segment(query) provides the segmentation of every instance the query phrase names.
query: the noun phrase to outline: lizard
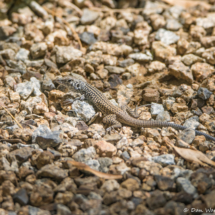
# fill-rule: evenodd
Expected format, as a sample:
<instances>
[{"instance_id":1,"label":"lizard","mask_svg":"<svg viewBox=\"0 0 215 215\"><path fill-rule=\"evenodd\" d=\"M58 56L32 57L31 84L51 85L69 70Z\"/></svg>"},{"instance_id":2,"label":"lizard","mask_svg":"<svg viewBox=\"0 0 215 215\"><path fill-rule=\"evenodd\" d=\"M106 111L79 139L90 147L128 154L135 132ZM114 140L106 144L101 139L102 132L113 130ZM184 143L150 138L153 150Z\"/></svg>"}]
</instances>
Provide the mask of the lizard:
<instances>
[{"instance_id":1,"label":"lizard","mask_svg":"<svg viewBox=\"0 0 215 215\"><path fill-rule=\"evenodd\" d=\"M121 128L123 123L132 127L154 128L171 127L177 130L185 130L187 127L177 124L171 122L167 122L155 120L147 121L149 120L143 120L137 119L139 114L133 114L132 109L127 106L123 107L122 109L116 106L109 101L102 92L88 83L77 78L70 76L66 76L64 77L60 77L55 79L54 83L62 85L68 88L69 91L73 91L78 92L82 94L81 101L85 99L93 104L99 111L105 115L103 119L103 123L109 125L106 131L110 131L112 129ZM215 141L215 137L209 135L203 132L195 130L195 135L202 135L206 137L206 139L210 140Z\"/></svg>"}]
</instances>

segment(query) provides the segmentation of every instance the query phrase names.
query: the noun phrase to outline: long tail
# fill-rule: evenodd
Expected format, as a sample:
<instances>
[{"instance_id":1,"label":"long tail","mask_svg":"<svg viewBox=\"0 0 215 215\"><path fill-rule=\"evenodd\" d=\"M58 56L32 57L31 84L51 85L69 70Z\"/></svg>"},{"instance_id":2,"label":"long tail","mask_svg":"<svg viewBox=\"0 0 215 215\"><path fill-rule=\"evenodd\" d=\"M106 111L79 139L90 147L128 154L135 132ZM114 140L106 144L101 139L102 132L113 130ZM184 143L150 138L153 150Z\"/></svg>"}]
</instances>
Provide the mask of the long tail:
<instances>
[{"instance_id":1,"label":"long tail","mask_svg":"<svg viewBox=\"0 0 215 215\"><path fill-rule=\"evenodd\" d=\"M171 127L177 130L185 130L187 127L180 125L168 122L156 121L152 121L138 120L139 122L140 127L150 128L157 127ZM195 130L195 134L198 135L202 135L206 137L206 139L210 140L215 141L215 137L213 137L207 134L200 131Z\"/></svg>"}]
</instances>

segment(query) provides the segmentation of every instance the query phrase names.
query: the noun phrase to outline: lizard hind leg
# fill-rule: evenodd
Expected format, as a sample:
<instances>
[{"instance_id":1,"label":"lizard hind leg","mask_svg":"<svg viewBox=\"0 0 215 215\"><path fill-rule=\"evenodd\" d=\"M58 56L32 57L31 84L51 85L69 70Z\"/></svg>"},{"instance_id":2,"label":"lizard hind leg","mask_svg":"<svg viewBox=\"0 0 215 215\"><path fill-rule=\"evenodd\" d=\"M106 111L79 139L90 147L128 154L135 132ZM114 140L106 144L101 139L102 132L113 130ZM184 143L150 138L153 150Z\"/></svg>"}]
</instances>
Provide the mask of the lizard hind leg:
<instances>
[{"instance_id":1,"label":"lizard hind leg","mask_svg":"<svg viewBox=\"0 0 215 215\"><path fill-rule=\"evenodd\" d=\"M138 107L136 106L135 110L132 110L129 106L125 105L124 105L120 108L124 111L125 111L131 116L135 118L139 118L140 116L141 115L137 113Z\"/></svg>"},{"instance_id":2,"label":"lizard hind leg","mask_svg":"<svg viewBox=\"0 0 215 215\"><path fill-rule=\"evenodd\" d=\"M110 114L103 118L103 123L109 126L106 130L107 131L116 130L114 129L120 128L122 127L121 123L116 120L116 115L114 114Z\"/></svg>"}]
</instances>

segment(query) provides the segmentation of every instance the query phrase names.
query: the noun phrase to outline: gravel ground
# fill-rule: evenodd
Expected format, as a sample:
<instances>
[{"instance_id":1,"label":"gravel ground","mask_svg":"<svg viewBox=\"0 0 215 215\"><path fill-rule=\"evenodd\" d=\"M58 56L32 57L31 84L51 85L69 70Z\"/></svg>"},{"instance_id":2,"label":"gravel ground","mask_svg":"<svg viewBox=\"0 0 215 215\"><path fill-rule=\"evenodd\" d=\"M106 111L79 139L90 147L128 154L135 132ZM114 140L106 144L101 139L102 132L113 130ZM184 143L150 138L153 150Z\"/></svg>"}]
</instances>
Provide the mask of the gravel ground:
<instances>
[{"instance_id":1,"label":"gravel ground","mask_svg":"<svg viewBox=\"0 0 215 215\"><path fill-rule=\"evenodd\" d=\"M195 136L194 128L215 137L215 68L215 0L197 2L189 1L189 5L176 5L177 1L170 5L163 1L125 0L73 0L50 1L0 0L0 215L158 215L211 214L215 209L215 150L214 143L206 140L204 136ZM116 131L108 132L102 122L102 116L98 115L92 104L77 99L80 95L61 86L56 86L53 82L56 77L69 75L85 80L100 90L116 106L128 105L132 108L138 107L139 119L168 121L189 127L185 130L180 132L172 128L155 128L137 129L126 126ZM71 105L64 105L67 98L71 100Z\"/></svg>"}]
</instances>

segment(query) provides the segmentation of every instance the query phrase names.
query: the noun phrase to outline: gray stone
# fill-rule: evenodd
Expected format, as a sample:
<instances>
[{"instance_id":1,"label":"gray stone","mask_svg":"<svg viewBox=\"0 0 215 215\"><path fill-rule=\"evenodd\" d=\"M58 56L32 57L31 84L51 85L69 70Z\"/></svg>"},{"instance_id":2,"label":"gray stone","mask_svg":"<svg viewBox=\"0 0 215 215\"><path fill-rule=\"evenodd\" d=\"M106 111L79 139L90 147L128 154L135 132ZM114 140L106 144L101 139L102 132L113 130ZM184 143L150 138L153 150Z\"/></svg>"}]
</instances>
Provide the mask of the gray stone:
<instances>
[{"instance_id":1,"label":"gray stone","mask_svg":"<svg viewBox=\"0 0 215 215\"><path fill-rule=\"evenodd\" d=\"M20 48L20 49L17 53L15 57L16 60L20 60L24 61L28 59L29 57L28 58L30 51L29 50L22 48Z\"/></svg>"},{"instance_id":2,"label":"gray stone","mask_svg":"<svg viewBox=\"0 0 215 215\"><path fill-rule=\"evenodd\" d=\"M22 188L16 192L13 196L13 197L14 202L18 202L21 206L22 204L22 206L27 204L29 200L28 195L26 189Z\"/></svg>"},{"instance_id":3,"label":"gray stone","mask_svg":"<svg viewBox=\"0 0 215 215\"><path fill-rule=\"evenodd\" d=\"M169 154L163 154L163 155L152 157L152 160L157 163L161 164L163 166L171 165L175 165L174 156L175 155Z\"/></svg>"},{"instance_id":4,"label":"gray stone","mask_svg":"<svg viewBox=\"0 0 215 215\"><path fill-rule=\"evenodd\" d=\"M47 12L40 4L35 1L31 1L29 5L34 12L38 15L44 18L48 17L48 13Z\"/></svg>"},{"instance_id":5,"label":"gray stone","mask_svg":"<svg viewBox=\"0 0 215 215\"><path fill-rule=\"evenodd\" d=\"M33 59L41 58L45 56L47 50L47 46L46 43L42 42L40 43L36 43L32 45L30 49L31 55Z\"/></svg>"},{"instance_id":6,"label":"gray stone","mask_svg":"<svg viewBox=\"0 0 215 215\"><path fill-rule=\"evenodd\" d=\"M82 32L84 33L80 34L80 38L82 42L86 43L87 45L91 45L97 41L96 38L95 38L93 33L87 32Z\"/></svg>"},{"instance_id":7,"label":"gray stone","mask_svg":"<svg viewBox=\"0 0 215 215\"><path fill-rule=\"evenodd\" d=\"M154 116L159 114L160 113L164 112L164 109L162 104L152 103L151 104L151 114Z\"/></svg>"},{"instance_id":8,"label":"gray stone","mask_svg":"<svg viewBox=\"0 0 215 215\"><path fill-rule=\"evenodd\" d=\"M144 4L143 14L147 16L149 16L151 14L161 14L163 12L163 8L160 6L159 2L146 1L145 6Z\"/></svg>"},{"instance_id":9,"label":"gray stone","mask_svg":"<svg viewBox=\"0 0 215 215\"><path fill-rule=\"evenodd\" d=\"M124 59L126 60L118 61L118 66L120 67L127 68L125 67L130 66L134 64L136 62L132 59Z\"/></svg>"},{"instance_id":10,"label":"gray stone","mask_svg":"<svg viewBox=\"0 0 215 215\"><path fill-rule=\"evenodd\" d=\"M190 127L188 127L188 128L182 131L178 136L179 138L189 144L191 144L195 137L195 130Z\"/></svg>"},{"instance_id":11,"label":"gray stone","mask_svg":"<svg viewBox=\"0 0 215 215\"><path fill-rule=\"evenodd\" d=\"M56 59L57 63L62 63L62 64L66 63L71 60L75 59L82 56L83 53L79 50L74 48L75 47L69 46L55 46Z\"/></svg>"},{"instance_id":12,"label":"gray stone","mask_svg":"<svg viewBox=\"0 0 215 215\"><path fill-rule=\"evenodd\" d=\"M51 131L46 125L42 124L38 126L34 131L32 135L32 143L35 143L36 141L37 136L45 135L46 134L51 132Z\"/></svg>"},{"instance_id":13,"label":"gray stone","mask_svg":"<svg viewBox=\"0 0 215 215\"><path fill-rule=\"evenodd\" d=\"M181 170L179 175L177 176L181 177L186 178L188 181L193 173L193 171L188 169L184 169L186 170Z\"/></svg>"},{"instance_id":14,"label":"gray stone","mask_svg":"<svg viewBox=\"0 0 215 215\"><path fill-rule=\"evenodd\" d=\"M54 148L58 146L63 140L61 134L63 132L59 131L52 131L54 132L50 132L43 134L41 134L37 135L36 140L37 144L43 149L47 149L49 147Z\"/></svg>"},{"instance_id":15,"label":"gray stone","mask_svg":"<svg viewBox=\"0 0 215 215\"><path fill-rule=\"evenodd\" d=\"M98 160L100 164L99 171L104 172L105 172L105 173L109 171L109 166L112 165L113 162L111 158L105 157L102 157L98 158Z\"/></svg>"},{"instance_id":16,"label":"gray stone","mask_svg":"<svg viewBox=\"0 0 215 215\"><path fill-rule=\"evenodd\" d=\"M100 167L100 163L97 161L99 160L91 159L89 160L88 160L85 162L84 163L91 168L95 170L99 171Z\"/></svg>"},{"instance_id":17,"label":"gray stone","mask_svg":"<svg viewBox=\"0 0 215 215\"><path fill-rule=\"evenodd\" d=\"M51 79L47 78L48 79L43 80L42 85L42 89L45 91L50 91L54 89L55 89L55 85L53 83Z\"/></svg>"},{"instance_id":18,"label":"gray stone","mask_svg":"<svg viewBox=\"0 0 215 215\"><path fill-rule=\"evenodd\" d=\"M78 101L73 102L72 107L72 109L75 113L76 117L77 117L86 122L90 120L96 113L92 105L91 105L84 101L76 100Z\"/></svg>"},{"instance_id":19,"label":"gray stone","mask_svg":"<svg viewBox=\"0 0 215 215\"><path fill-rule=\"evenodd\" d=\"M84 9L83 12L82 16L80 22L81 20L81 24L85 25L93 23L99 16L99 13L98 12L87 9Z\"/></svg>"},{"instance_id":20,"label":"gray stone","mask_svg":"<svg viewBox=\"0 0 215 215\"><path fill-rule=\"evenodd\" d=\"M158 114L156 118L156 120L161 121L170 121L170 115L168 111L163 111L159 113Z\"/></svg>"},{"instance_id":21,"label":"gray stone","mask_svg":"<svg viewBox=\"0 0 215 215\"><path fill-rule=\"evenodd\" d=\"M152 60L153 60L153 58L152 54L148 51L144 54L145 53L133 53L129 54L129 55L128 57L133 59L134 60L138 62L148 62Z\"/></svg>"},{"instance_id":22,"label":"gray stone","mask_svg":"<svg viewBox=\"0 0 215 215\"><path fill-rule=\"evenodd\" d=\"M73 155L73 159L79 162L84 162L84 163L89 160L92 159L96 156L96 152L94 147L88 147L90 148L82 149L80 150Z\"/></svg>"},{"instance_id":23,"label":"gray stone","mask_svg":"<svg viewBox=\"0 0 215 215\"><path fill-rule=\"evenodd\" d=\"M42 66L44 62L44 60L42 59L40 60L35 60L33 61L29 60L25 60L24 62L27 67L34 67L38 68Z\"/></svg>"},{"instance_id":24,"label":"gray stone","mask_svg":"<svg viewBox=\"0 0 215 215\"><path fill-rule=\"evenodd\" d=\"M200 26L207 30L207 29L211 29L211 28L215 27L215 17L213 16L208 16L210 17L201 18L197 18L196 21L196 25L199 26Z\"/></svg>"},{"instance_id":25,"label":"gray stone","mask_svg":"<svg viewBox=\"0 0 215 215\"><path fill-rule=\"evenodd\" d=\"M40 96L42 94L40 90L41 86L40 85L40 81L34 77L32 77L31 76L30 81L33 87L33 94L36 96Z\"/></svg>"},{"instance_id":26,"label":"gray stone","mask_svg":"<svg viewBox=\"0 0 215 215\"><path fill-rule=\"evenodd\" d=\"M30 82L25 82L17 84L16 91L17 92L18 92L21 98L25 100L30 96L34 89L32 83Z\"/></svg>"},{"instance_id":27,"label":"gray stone","mask_svg":"<svg viewBox=\"0 0 215 215\"><path fill-rule=\"evenodd\" d=\"M157 32L155 36L155 39L160 41L167 45L169 45L177 42L180 38L179 36L172 32L164 29L162 28L160 28Z\"/></svg>"},{"instance_id":28,"label":"gray stone","mask_svg":"<svg viewBox=\"0 0 215 215\"><path fill-rule=\"evenodd\" d=\"M124 151L121 155L122 158L126 161L130 159L130 156L127 151Z\"/></svg>"},{"instance_id":29,"label":"gray stone","mask_svg":"<svg viewBox=\"0 0 215 215\"><path fill-rule=\"evenodd\" d=\"M19 72L22 74L26 73L26 66L23 62L19 60L18 62L15 60L8 60L10 59L6 60L6 62L8 66L17 70L17 69L22 72ZM19 73L11 73L13 74L9 74L13 76L15 75L16 77L21 75L17 74Z\"/></svg>"},{"instance_id":30,"label":"gray stone","mask_svg":"<svg viewBox=\"0 0 215 215\"><path fill-rule=\"evenodd\" d=\"M191 183L188 179L182 177L178 177L180 178L177 178L176 182L177 188L179 191L183 191L189 194L193 195L197 192L196 189Z\"/></svg>"},{"instance_id":31,"label":"gray stone","mask_svg":"<svg viewBox=\"0 0 215 215\"><path fill-rule=\"evenodd\" d=\"M206 88L200 87L197 92L197 94L201 99L205 100L209 99L212 94L213 93Z\"/></svg>"},{"instance_id":32,"label":"gray stone","mask_svg":"<svg viewBox=\"0 0 215 215\"><path fill-rule=\"evenodd\" d=\"M180 15L182 12L183 10L184 12L184 7L178 5L174 5L176 6L173 6L169 8L169 12L170 12L172 17L176 19L178 19Z\"/></svg>"},{"instance_id":33,"label":"gray stone","mask_svg":"<svg viewBox=\"0 0 215 215\"><path fill-rule=\"evenodd\" d=\"M176 19L167 19L166 24L166 29L167 29L171 31L175 31L179 30L182 26Z\"/></svg>"},{"instance_id":34,"label":"gray stone","mask_svg":"<svg viewBox=\"0 0 215 215\"><path fill-rule=\"evenodd\" d=\"M191 118L187 119L183 125L184 126L188 128L194 129L194 130L198 127L200 123L199 124L199 120L197 116L193 116L195 117L189 117Z\"/></svg>"},{"instance_id":35,"label":"gray stone","mask_svg":"<svg viewBox=\"0 0 215 215\"><path fill-rule=\"evenodd\" d=\"M69 208L66 206L62 204L57 204L57 214L62 215L71 215L72 214Z\"/></svg>"},{"instance_id":36,"label":"gray stone","mask_svg":"<svg viewBox=\"0 0 215 215\"><path fill-rule=\"evenodd\" d=\"M112 66L105 66L105 69L107 69L109 73L117 74L121 74L121 73L125 72L125 69L120 67Z\"/></svg>"}]
</instances>

